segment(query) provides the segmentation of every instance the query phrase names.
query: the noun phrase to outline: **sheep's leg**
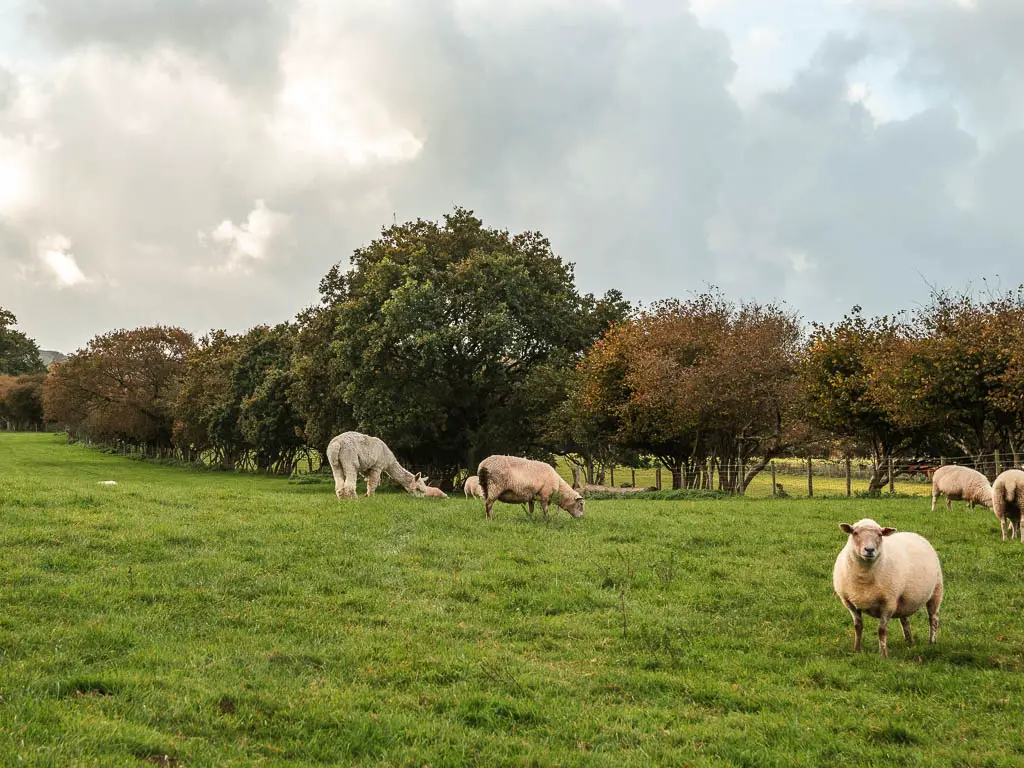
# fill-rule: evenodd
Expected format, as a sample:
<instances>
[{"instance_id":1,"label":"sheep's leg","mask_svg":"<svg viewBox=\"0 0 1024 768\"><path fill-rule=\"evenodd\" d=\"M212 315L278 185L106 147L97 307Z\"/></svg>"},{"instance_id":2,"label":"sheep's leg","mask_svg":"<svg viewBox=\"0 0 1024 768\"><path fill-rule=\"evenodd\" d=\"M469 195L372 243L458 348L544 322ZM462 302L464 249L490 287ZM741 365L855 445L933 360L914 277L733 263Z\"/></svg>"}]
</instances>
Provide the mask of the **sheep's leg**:
<instances>
[{"instance_id":1,"label":"sheep's leg","mask_svg":"<svg viewBox=\"0 0 1024 768\"><path fill-rule=\"evenodd\" d=\"M888 631L888 625L890 618L888 614L882 614L879 619L878 633L879 645L879 651L882 658L888 658L888 649L887 645Z\"/></svg>"},{"instance_id":2,"label":"sheep's leg","mask_svg":"<svg viewBox=\"0 0 1024 768\"><path fill-rule=\"evenodd\" d=\"M485 501L485 515L487 519L492 519L492 508L494 501L488 497Z\"/></svg>"},{"instance_id":3,"label":"sheep's leg","mask_svg":"<svg viewBox=\"0 0 1024 768\"><path fill-rule=\"evenodd\" d=\"M931 511L934 512L937 498L939 494L938 493L937 489L933 487L932 498Z\"/></svg>"},{"instance_id":4,"label":"sheep's leg","mask_svg":"<svg viewBox=\"0 0 1024 768\"><path fill-rule=\"evenodd\" d=\"M909 617L901 617L900 620L903 629L904 635L908 645L913 645L913 641L911 632L910 619Z\"/></svg>"},{"instance_id":5,"label":"sheep's leg","mask_svg":"<svg viewBox=\"0 0 1024 768\"><path fill-rule=\"evenodd\" d=\"M943 585L940 583L936 588L932 596L926 604L926 609L929 617L930 629L930 636L929 643L936 644L939 626L939 610L943 593Z\"/></svg>"},{"instance_id":6,"label":"sheep's leg","mask_svg":"<svg viewBox=\"0 0 1024 768\"><path fill-rule=\"evenodd\" d=\"M541 508L546 522L549 514L548 509L549 502L546 497L542 495L540 499Z\"/></svg>"},{"instance_id":7,"label":"sheep's leg","mask_svg":"<svg viewBox=\"0 0 1024 768\"><path fill-rule=\"evenodd\" d=\"M860 610L856 608L853 604L844 599L843 603L850 613L854 621L855 639L854 652L860 652L862 649L862 641L863 623L862 614Z\"/></svg>"},{"instance_id":8,"label":"sheep's leg","mask_svg":"<svg viewBox=\"0 0 1024 768\"><path fill-rule=\"evenodd\" d=\"M1000 518L1000 524L1002 536L1002 540L1005 541L1006 539L1006 523L1005 518Z\"/></svg>"},{"instance_id":9,"label":"sheep's leg","mask_svg":"<svg viewBox=\"0 0 1024 768\"><path fill-rule=\"evenodd\" d=\"M948 512L951 512L952 508L951 504L953 504L951 500L947 495L946 500L946 507Z\"/></svg>"},{"instance_id":10,"label":"sheep's leg","mask_svg":"<svg viewBox=\"0 0 1024 768\"><path fill-rule=\"evenodd\" d=\"M381 470L378 469L372 470L366 475L366 496L368 497L373 496L377 487L379 486L381 478Z\"/></svg>"},{"instance_id":11,"label":"sheep's leg","mask_svg":"<svg viewBox=\"0 0 1024 768\"><path fill-rule=\"evenodd\" d=\"M531 520L533 519L535 508L535 503L533 499L528 500L528 515Z\"/></svg>"}]
</instances>

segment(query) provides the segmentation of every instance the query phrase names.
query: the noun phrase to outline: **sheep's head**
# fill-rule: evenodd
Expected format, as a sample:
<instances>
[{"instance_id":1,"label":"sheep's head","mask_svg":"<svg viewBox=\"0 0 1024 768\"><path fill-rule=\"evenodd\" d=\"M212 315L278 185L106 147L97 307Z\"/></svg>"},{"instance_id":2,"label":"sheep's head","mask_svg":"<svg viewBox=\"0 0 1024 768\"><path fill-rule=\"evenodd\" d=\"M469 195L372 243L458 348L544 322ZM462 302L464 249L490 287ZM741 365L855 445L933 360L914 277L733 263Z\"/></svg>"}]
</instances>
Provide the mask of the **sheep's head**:
<instances>
[{"instance_id":1,"label":"sheep's head","mask_svg":"<svg viewBox=\"0 0 1024 768\"><path fill-rule=\"evenodd\" d=\"M429 478L421 476L421 473L416 473L411 484L408 489L409 493L417 497L423 497L429 495L430 492L426 483Z\"/></svg>"},{"instance_id":2,"label":"sheep's head","mask_svg":"<svg viewBox=\"0 0 1024 768\"><path fill-rule=\"evenodd\" d=\"M881 553L883 538L896 533L896 528L882 527L872 519L862 519L853 525L845 524L840 525L841 530L849 535L848 545L858 559L869 563L877 560Z\"/></svg>"},{"instance_id":3,"label":"sheep's head","mask_svg":"<svg viewBox=\"0 0 1024 768\"><path fill-rule=\"evenodd\" d=\"M428 486L425 494L424 495L429 498L448 498L447 494L446 494L439 488Z\"/></svg>"},{"instance_id":4,"label":"sheep's head","mask_svg":"<svg viewBox=\"0 0 1024 768\"><path fill-rule=\"evenodd\" d=\"M568 511L571 516L575 518L584 518L584 500L583 496L577 493L574 497L570 497L566 499L564 508Z\"/></svg>"}]
</instances>

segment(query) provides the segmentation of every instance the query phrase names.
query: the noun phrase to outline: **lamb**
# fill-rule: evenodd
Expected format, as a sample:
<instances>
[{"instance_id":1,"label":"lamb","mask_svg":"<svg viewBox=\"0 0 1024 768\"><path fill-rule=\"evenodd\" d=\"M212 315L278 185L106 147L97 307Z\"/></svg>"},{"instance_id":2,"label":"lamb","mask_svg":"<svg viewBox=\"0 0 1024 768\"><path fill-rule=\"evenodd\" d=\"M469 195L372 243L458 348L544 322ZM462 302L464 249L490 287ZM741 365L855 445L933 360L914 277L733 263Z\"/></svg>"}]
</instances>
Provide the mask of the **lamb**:
<instances>
[{"instance_id":1,"label":"lamb","mask_svg":"<svg viewBox=\"0 0 1024 768\"><path fill-rule=\"evenodd\" d=\"M349 430L333 438L327 447L327 457L332 469L338 498L356 498L357 473L366 477L366 496L372 496L380 483L381 473L385 472L396 481L409 493L420 498L428 494L427 477L421 477L420 473L413 474L402 467L386 444L378 438Z\"/></svg>"},{"instance_id":2,"label":"lamb","mask_svg":"<svg viewBox=\"0 0 1024 768\"><path fill-rule=\"evenodd\" d=\"M951 510L951 502L961 500L967 502L972 510L977 503L992 509L992 489L985 475L971 468L957 465L945 465L936 469L932 476L932 511L934 511L937 498L941 494L945 494L947 510Z\"/></svg>"},{"instance_id":3,"label":"lamb","mask_svg":"<svg viewBox=\"0 0 1024 768\"><path fill-rule=\"evenodd\" d=\"M912 643L909 618L925 605L930 621L930 643L936 643L939 624L939 610L943 596L943 579L938 556L931 544L918 534L909 532L898 533L894 528L882 527L872 519L862 519L853 525L843 524L839 528L849 536L834 565L833 584L835 592L853 617L855 632L854 652L862 650L863 613L878 619L879 653L884 658L888 656L887 638L889 618L899 617L908 645Z\"/></svg>"},{"instance_id":4,"label":"lamb","mask_svg":"<svg viewBox=\"0 0 1024 768\"><path fill-rule=\"evenodd\" d=\"M552 500L575 518L582 518L584 514L584 498L560 477L553 467L543 462L505 455L491 455L478 465L478 477L485 504L486 518L492 518L492 507L495 501L507 503L528 503L530 518L534 514L534 497L539 497L543 515L548 518L548 503Z\"/></svg>"},{"instance_id":5,"label":"lamb","mask_svg":"<svg viewBox=\"0 0 1024 768\"><path fill-rule=\"evenodd\" d=\"M467 478L464 485L464 492L467 499L471 496L481 499L484 499L478 476L474 475Z\"/></svg>"},{"instance_id":6,"label":"lamb","mask_svg":"<svg viewBox=\"0 0 1024 768\"><path fill-rule=\"evenodd\" d=\"M1011 469L1005 471L998 476L992 486L993 510L1000 523L1002 539L1006 540L1006 526L1009 522L1011 540L1015 539L1015 525L1017 535L1024 544L1024 532L1022 524L1022 509L1024 509L1024 471L1016 469Z\"/></svg>"},{"instance_id":7,"label":"lamb","mask_svg":"<svg viewBox=\"0 0 1024 768\"><path fill-rule=\"evenodd\" d=\"M446 494L439 488L428 486L427 487L423 497L432 498L448 498L447 494Z\"/></svg>"}]
</instances>

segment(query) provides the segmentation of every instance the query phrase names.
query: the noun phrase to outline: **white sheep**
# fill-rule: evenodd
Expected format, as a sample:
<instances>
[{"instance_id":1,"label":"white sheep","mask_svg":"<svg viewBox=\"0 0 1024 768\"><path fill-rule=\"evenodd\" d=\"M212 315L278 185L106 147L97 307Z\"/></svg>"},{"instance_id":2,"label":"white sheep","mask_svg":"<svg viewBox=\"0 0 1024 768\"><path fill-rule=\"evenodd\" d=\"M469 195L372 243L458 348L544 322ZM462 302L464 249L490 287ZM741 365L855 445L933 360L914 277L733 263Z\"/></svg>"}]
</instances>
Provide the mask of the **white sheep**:
<instances>
[{"instance_id":1,"label":"white sheep","mask_svg":"<svg viewBox=\"0 0 1024 768\"><path fill-rule=\"evenodd\" d=\"M1005 471L998 476L992 486L993 510L1000 523L1002 539L1006 540L1006 525L1009 524L1011 541L1017 535L1024 544L1024 532L1022 524L1022 508L1024 508L1024 471L1016 469L1011 469Z\"/></svg>"},{"instance_id":2,"label":"white sheep","mask_svg":"<svg viewBox=\"0 0 1024 768\"><path fill-rule=\"evenodd\" d=\"M402 467L386 444L378 438L352 431L341 434L332 439L327 448L327 457L332 469L338 498L355 498L357 473L366 477L366 496L372 496L380 481L382 472L386 473L401 485L406 491L415 496L422 497L428 494L427 478L418 473L414 475Z\"/></svg>"},{"instance_id":3,"label":"white sheep","mask_svg":"<svg viewBox=\"0 0 1024 768\"><path fill-rule=\"evenodd\" d=\"M471 496L481 499L485 498L484 497L480 484L479 479L477 475L473 475L468 477L464 484L464 493L467 499Z\"/></svg>"},{"instance_id":4,"label":"white sheep","mask_svg":"<svg viewBox=\"0 0 1024 768\"><path fill-rule=\"evenodd\" d=\"M855 632L855 652L862 650L863 613L878 619L879 650L882 657L888 657L887 639L889 619L899 617L908 644L912 644L909 617L925 606L930 622L930 643L936 643L939 624L939 610L943 595L943 582L941 568L937 554L929 542L918 534L909 532L897 533L895 528L883 528L872 519L863 519L853 525L843 524L839 528L849 535L846 545L839 554L834 565L833 584L835 592L853 617Z\"/></svg>"},{"instance_id":5,"label":"white sheep","mask_svg":"<svg viewBox=\"0 0 1024 768\"><path fill-rule=\"evenodd\" d=\"M934 511L936 501L940 494L945 495L947 510L951 510L951 501L966 501L972 510L977 503L992 509L992 488L985 475L969 467L954 465L944 465L935 470L932 476L932 511Z\"/></svg>"},{"instance_id":6,"label":"white sheep","mask_svg":"<svg viewBox=\"0 0 1024 768\"><path fill-rule=\"evenodd\" d=\"M447 494L446 494L439 488L431 486L427 486L424 497L431 498L448 498Z\"/></svg>"},{"instance_id":7,"label":"white sheep","mask_svg":"<svg viewBox=\"0 0 1024 768\"><path fill-rule=\"evenodd\" d=\"M543 514L548 517L548 504L552 500L576 519L584 516L584 498L557 474L554 468L544 462L504 455L491 455L479 464L477 474L485 503L486 518L492 518L492 507L495 501L507 503L528 503L531 518L534 511L534 499L539 498Z\"/></svg>"}]
</instances>

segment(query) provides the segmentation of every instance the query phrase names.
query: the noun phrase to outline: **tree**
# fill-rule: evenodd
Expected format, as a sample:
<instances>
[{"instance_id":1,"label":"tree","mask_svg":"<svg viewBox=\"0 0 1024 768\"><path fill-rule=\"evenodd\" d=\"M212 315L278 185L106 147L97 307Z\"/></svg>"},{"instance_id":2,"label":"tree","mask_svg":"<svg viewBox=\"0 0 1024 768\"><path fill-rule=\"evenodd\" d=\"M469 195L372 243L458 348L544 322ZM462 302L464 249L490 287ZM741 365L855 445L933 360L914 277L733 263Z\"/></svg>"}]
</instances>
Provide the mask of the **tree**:
<instances>
[{"instance_id":1,"label":"tree","mask_svg":"<svg viewBox=\"0 0 1024 768\"><path fill-rule=\"evenodd\" d=\"M46 374L28 374L19 376L0 375L0 428L11 430L41 430L43 426L43 386Z\"/></svg>"},{"instance_id":2,"label":"tree","mask_svg":"<svg viewBox=\"0 0 1024 768\"><path fill-rule=\"evenodd\" d=\"M321 283L322 306L301 316L296 388L307 416L306 431L319 447L343 429L354 428L380 436L409 463L448 480L491 453L544 454L544 439L551 413L565 397L567 372L604 328L629 308L616 291L599 300L575 291L572 267L557 257L544 237L532 231L516 235L488 228L469 211L458 208L440 223L419 220L386 228L378 239L355 252L347 272L335 265Z\"/></svg>"},{"instance_id":3,"label":"tree","mask_svg":"<svg viewBox=\"0 0 1024 768\"><path fill-rule=\"evenodd\" d=\"M173 407L187 354L195 344L190 333L178 328L158 326L138 329L113 331L92 339L84 349L55 365L47 378L44 393L44 407L47 420L63 424L71 436L106 442L118 442L141 448L148 454L166 455L172 449Z\"/></svg>"},{"instance_id":4,"label":"tree","mask_svg":"<svg viewBox=\"0 0 1024 768\"><path fill-rule=\"evenodd\" d=\"M22 332L14 330L17 321L15 315L0 306L0 374L16 375L34 373L43 373L46 369L40 357L38 346Z\"/></svg>"},{"instance_id":5,"label":"tree","mask_svg":"<svg viewBox=\"0 0 1024 768\"><path fill-rule=\"evenodd\" d=\"M617 326L593 346L579 367L581 409L602 433L610 435L623 447L656 456L672 473L674 488L692 487L712 480L705 471L709 461L718 465L720 487L742 494L751 479L796 439L798 419L796 363L801 330L795 317L773 305L733 304L716 292L707 292L687 301L667 300Z\"/></svg>"},{"instance_id":6,"label":"tree","mask_svg":"<svg viewBox=\"0 0 1024 768\"><path fill-rule=\"evenodd\" d=\"M274 327L258 326L239 336L217 330L204 337L189 354L174 408L175 418L174 442L187 457L211 453L213 461L228 469L244 466L259 471L292 474L298 454L303 448L302 421L290 395L294 379L291 362L295 341L294 327L286 323Z\"/></svg>"},{"instance_id":7,"label":"tree","mask_svg":"<svg viewBox=\"0 0 1024 768\"><path fill-rule=\"evenodd\" d=\"M880 382L887 381L892 371L883 373L883 365L894 365L906 349L909 338L907 327L889 316L865 320L858 305L840 321L829 326L816 323L801 362L801 374L809 418L822 429L869 451L873 461L873 472L869 482L869 492L876 493L888 483L889 460L922 441L924 430L920 420L894 418L877 391Z\"/></svg>"}]
</instances>

